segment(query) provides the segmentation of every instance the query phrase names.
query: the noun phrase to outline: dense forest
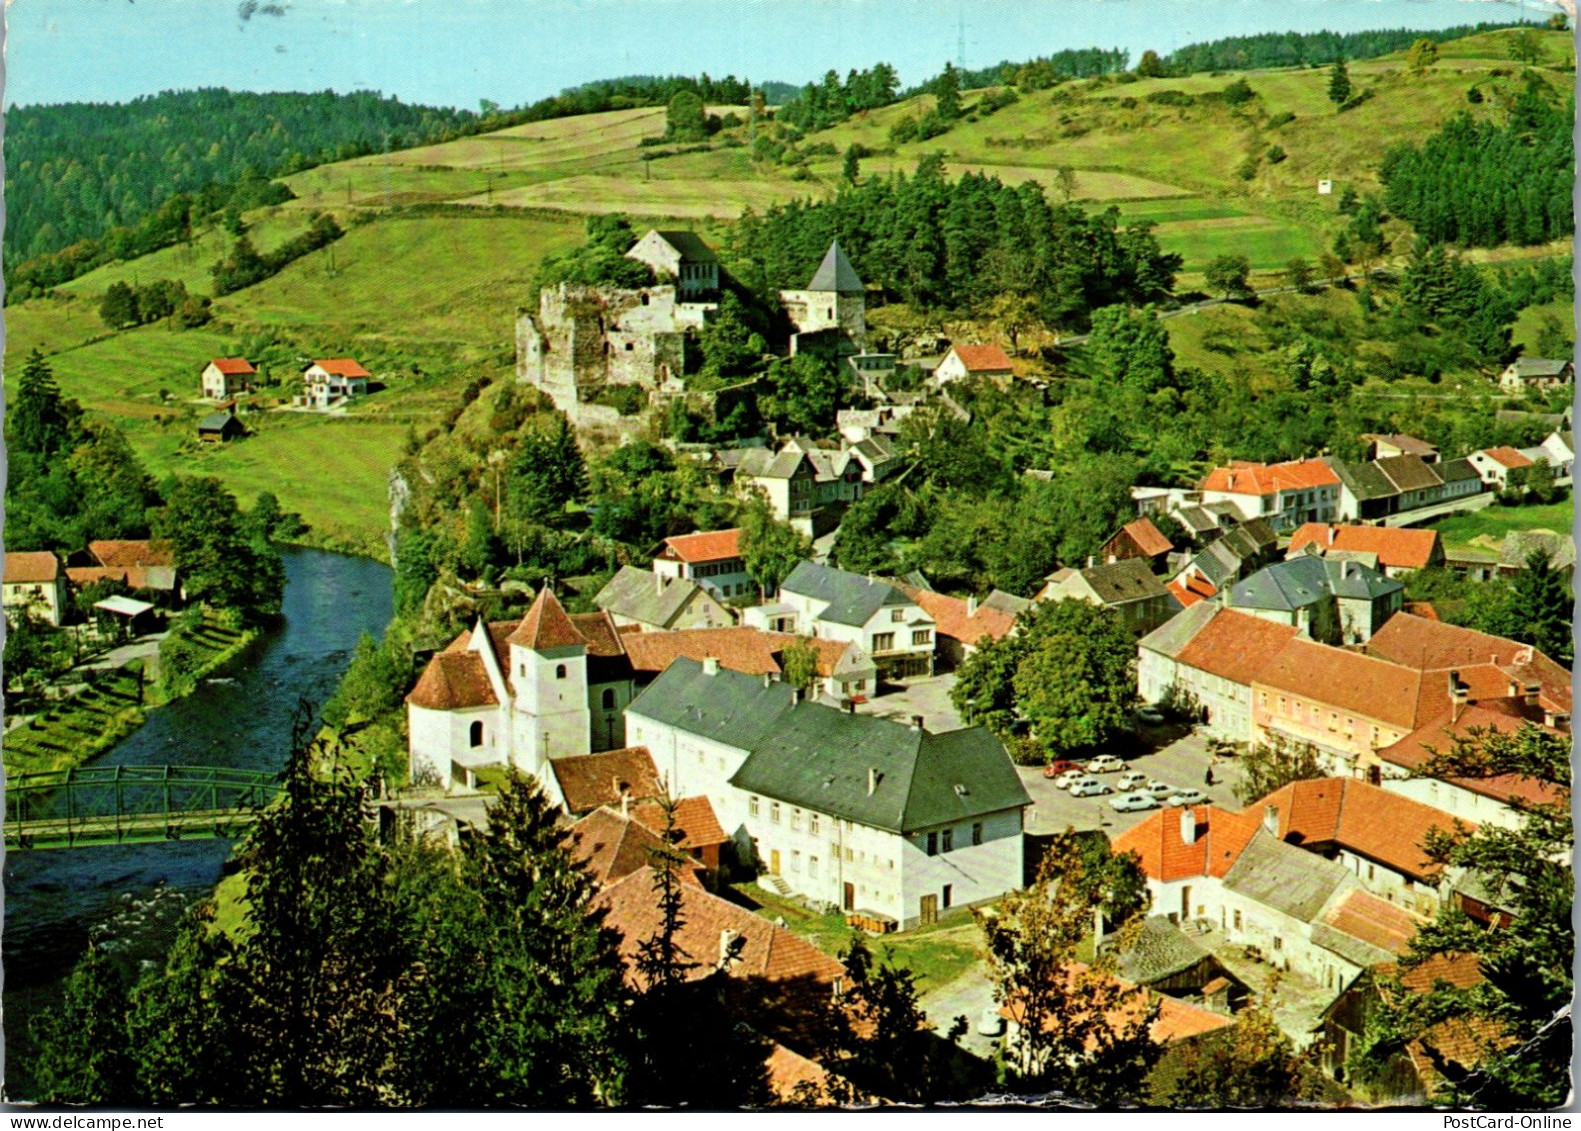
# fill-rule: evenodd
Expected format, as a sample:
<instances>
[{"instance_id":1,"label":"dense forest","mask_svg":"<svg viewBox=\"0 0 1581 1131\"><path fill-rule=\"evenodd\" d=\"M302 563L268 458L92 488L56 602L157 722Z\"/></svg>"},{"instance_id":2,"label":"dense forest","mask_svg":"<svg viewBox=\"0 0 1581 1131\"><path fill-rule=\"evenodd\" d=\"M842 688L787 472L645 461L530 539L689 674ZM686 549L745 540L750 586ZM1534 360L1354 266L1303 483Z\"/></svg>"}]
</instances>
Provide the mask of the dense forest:
<instances>
[{"instance_id":1,"label":"dense forest","mask_svg":"<svg viewBox=\"0 0 1581 1131\"><path fill-rule=\"evenodd\" d=\"M1346 33L1324 31L1305 33L1289 32L1230 37L1182 47L1169 54L1164 61L1168 74L1187 74L1204 71L1326 65L1339 59L1352 60L1370 59L1406 49L1419 39L1441 43L1481 33L1521 25L1509 22L1482 22L1436 30L1398 28Z\"/></svg>"},{"instance_id":2,"label":"dense forest","mask_svg":"<svg viewBox=\"0 0 1581 1131\"><path fill-rule=\"evenodd\" d=\"M869 70L851 70L843 82L836 71L830 69L820 83L808 83L776 112L775 119L805 132L826 128L846 119L855 113L889 105L896 100L899 83L895 68L881 61Z\"/></svg>"},{"instance_id":3,"label":"dense forest","mask_svg":"<svg viewBox=\"0 0 1581 1131\"><path fill-rule=\"evenodd\" d=\"M1511 106L1504 126L1460 115L1419 146L1407 144L1391 149L1380 168L1380 177L1386 187L1385 203L1390 210L1411 222L1418 234L1429 240L1487 247L1507 243L1532 245L1572 235L1574 228L1571 196L1574 184L1573 97L1561 101L1551 86L1534 76Z\"/></svg>"}]
</instances>

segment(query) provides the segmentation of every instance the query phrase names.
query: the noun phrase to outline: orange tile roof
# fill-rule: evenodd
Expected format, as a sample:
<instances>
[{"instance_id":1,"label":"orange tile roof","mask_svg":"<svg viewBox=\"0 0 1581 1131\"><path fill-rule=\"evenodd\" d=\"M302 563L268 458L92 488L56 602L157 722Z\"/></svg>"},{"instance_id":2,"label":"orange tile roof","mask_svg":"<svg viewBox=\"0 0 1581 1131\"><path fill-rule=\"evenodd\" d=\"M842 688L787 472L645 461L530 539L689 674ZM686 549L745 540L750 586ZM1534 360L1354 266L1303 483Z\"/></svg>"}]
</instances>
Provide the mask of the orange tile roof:
<instances>
[{"instance_id":1,"label":"orange tile roof","mask_svg":"<svg viewBox=\"0 0 1581 1131\"><path fill-rule=\"evenodd\" d=\"M759 979L770 982L805 980L831 988L846 973L839 962L801 938L761 916L695 886L682 887L682 924L675 940L696 966L687 973L690 980L708 976L721 960L721 944L726 930L742 940L741 950L727 971L732 978ZM640 944L657 933L662 918L651 868L642 868L601 891L594 902L606 910L605 925L621 934L620 951L628 966L628 978L641 989L643 979L633 966Z\"/></svg>"},{"instance_id":2,"label":"orange tile roof","mask_svg":"<svg viewBox=\"0 0 1581 1131\"><path fill-rule=\"evenodd\" d=\"M1188 844L1181 835L1185 809L1159 809L1114 839L1111 850L1117 855L1132 851L1138 854L1142 871L1151 879L1164 882L1195 876L1225 876L1260 825L1256 815L1227 811L1211 805L1190 808L1196 840Z\"/></svg>"},{"instance_id":3,"label":"orange tile roof","mask_svg":"<svg viewBox=\"0 0 1581 1131\"><path fill-rule=\"evenodd\" d=\"M1165 588L1176 597L1183 607L1188 608L1205 599L1191 592L1184 584L1178 581L1174 581L1166 584Z\"/></svg>"},{"instance_id":4,"label":"orange tile roof","mask_svg":"<svg viewBox=\"0 0 1581 1131\"><path fill-rule=\"evenodd\" d=\"M605 610L591 613L568 614L568 618L577 633L586 645L589 656L613 657L625 654L622 638L612 616Z\"/></svg>"},{"instance_id":5,"label":"orange tile roof","mask_svg":"<svg viewBox=\"0 0 1581 1131\"><path fill-rule=\"evenodd\" d=\"M653 853L663 848L662 840L640 823L607 808L597 808L572 825L562 842L574 861L590 874L601 888L649 866Z\"/></svg>"},{"instance_id":6,"label":"orange tile roof","mask_svg":"<svg viewBox=\"0 0 1581 1131\"><path fill-rule=\"evenodd\" d=\"M1283 491L1304 490L1338 485L1339 479L1328 465L1321 460L1313 459L1268 465L1246 462L1236 462L1227 467L1214 468L1201 482L1199 489L1246 495L1267 496Z\"/></svg>"},{"instance_id":7,"label":"orange tile roof","mask_svg":"<svg viewBox=\"0 0 1581 1131\"><path fill-rule=\"evenodd\" d=\"M1458 820L1447 812L1354 778L1327 778L1289 783L1244 810L1261 820L1269 805L1278 809L1278 837L1301 847L1340 846L1416 879L1433 880L1442 869L1426 858L1422 846L1433 827L1450 833ZM1471 830L1476 823L1458 822Z\"/></svg>"},{"instance_id":8,"label":"orange tile roof","mask_svg":"<svg viewBox=\"0 0 1581 1131\"><path fill-rule=\"evenodd\" d=\"M648 748L643 745L614 750L551 759L550 764L565 801L565 809L572 814L588 812L603 805L619 806L624 796L637 801L661 796L663 787Z\"/></svg>"},{"instance_id":9,"label":"orange tile roof","mask_svg":"<svg viewBox=\"0 0 1581 1131\"><path fill-rule=\"evenodd\" d=\"M621 631L620 638L634 670L640 673L659 674L678 658L688 658L700 662L707 658L717 659L722 667L749 675L781 675L781 658L784 650L797 642L798 638L790 634L770 632L747 626L663 631ZM848 643L822 638L808 638L804 641L818 653L818 675L829 676L848 647Z\"/></svg>"},{"instance_id":10,"label":"orange tile roof","mask_svg":"<svg viewBox=\"0 0 1581 1131\"><path fill-rule=\"evenodd\" d=\"M968 372L1009 372L1012 368L1011 360L1000 346L992 344L970 345L958 344L952 346L952 350L961 360Z\"/></svg>"},{"instance_id":11,"label":"orange tile roof","mask_svg":"<svg viewBox=\"0 0 1581 1131\"><path fill-rule=\"evenodd\" d=\"M1383 899L1358 889L1347 894L1324 915L1324 921L1337 930L1393 954L1404 954L1411 939L1426 921Z\"/></svg>"},{"instance_id":12,"label":"orange tile roof","mask_svg":"<svg viewBox=\"0 0 1581 1131\"><path fill-rule=\"evenodd\" d=\"M239 358L215 358L210 363L224 375L250 375L256 372L255 368L245 359Z\"/></svg>"},{"instance_id":13,"label":"orange tile roof","mask_svg":"<svg viewBox=\"0 0 1581 1131\"><path fill-rule=\"evenodd\" d=\"M979 604L975 611L969 614L970 603L966 600L904 584L897 584L899 588L915 603L934 619L936 633L957 640L966 645L975 646L985 637L998 641L1008 634L1014 626L1016 618L999 610L987 608Z\"/></svg>"},{"instance_id":14,"label":"orange tile roof","mask_svg":"<svg viewBox=\"0 0 1581 1131\"><path fill-rule=\"evenodd\" d=\"M415 687L406 698L407 704L428 710L453 710L497 706L499 702L481 656L475 650L455 651L445 650L432 657Z\"/></svg>"},{"instance_id":15,"label":"orange tile roof","mask_svg":"<svg viewBox=\"0 0 1581 1131\"><path fill-rule=\"evenodd\" d=\"M1169 539L1146 517L1142 517L1125 524L1122 529L1145 555L1152 557L1167 553L1174 548Z\"/></svg>"},{"instance_id":16,"label":"orange tile roof","mask_svg":"<svg viewBox=\"0 0 1581 1131\"><path fill-rule=\"evenodd\" d=\"M689 851L726 844L730 838L718 821L711 803L706 796L695 796L677 800L675 808L675 826L681 833L680 847ZM632 816L656 834L661 834L664 826L663 808L655 802L645 802L632 807Z\"/></svg>"},{"instance_id":17,"label":"orange tile roof","mask_svg":"<svg viewBox=\"0 0 1581 1131\"><path fill-rule=\"evenodd\" d=\"M1435 954L1408 970L1401 972L1395 963L1378 966L1378 973L1385 977L1397 977L1408 990L1419 993L1427 992L1440 980L1459 988L1468 988L1485 980L1480 967L1481 957L1473 953Z\"/></svg>"},{"instance_id":18,"label":"orange tile roof","mask_svg":"<svg viewBox=\"0 0 1581 1131\"><path fill-rule=\"evenodd\" d=\"M1433 603L1425 601L1406 601L1402 607L1402 611L1426 620L1435 621L1441 620Z\"/></svg>"},{"instance_id":19,"label":"orange tile roof","mask_svg":"<svg viewBox=\"0 0 1581 1131\"><path fill-rule=\"evenodd\" d=\"M140 566L120 567L92 566L90 567L67 567L66 572L68 580L76 586L83 587L105 580L119 580L134 590L151 588L147 567Z\"/></svg>"},{"instance_id":20,"label":"orange tile roof","mask_svg":"<svg viewBox=\"0 0 1581 1131\"><path fill-rule=\"evenodd\" d=\"M48 551L15 551L4 553L3 580L4 584L23 584L53 582L59 577L60 564L55 554Z\"/></svg>"},{"instance_id":21,"label":"orange tile roof","mask_svg":"<svg viewBox=\"0 0 1581 1131\"><path fill-rule=\"evenodd\" d=\"M1485 454L1508 469L1516 469L1531 466L1533 461L1516 449L1506 446L1499 446L1485 449Z\"/></svg>"},{"instance_id":22,"label":"orange tile roof","mask_svg":"<svg viewBox=\"0 0 1581 1131\"><path fill-rule=\"evenodd\" d=\"M1175 658L1178 663L1216 675L1236 684L1249 686L1278 654L1297 636L1298 630L1295 626L1277 623L1244 613L1228 609L1218 611Z\"/></svg>"},{"instance_id":23,"label":"orange tile roof","mask_svg":"<svg viewBox=\"0 0 1581 1131\"><path fill-rule=\"evenodd\" d=\"M1291 640L1279 654L1268 661L1252 681L1253 687L1265 687L1398 728L1409 730L1417 726L1418 701L1421 695L1423 674L1398 664L1300 638Z\"/></svg>"},{"instance_id":24,"label":"orange tile roof","mask_svg":"<svg viewBox=\"0 0 1581 1131\"><path fill-rule=\"evenodd\" d=\"M373 375L360 364L352 358L335 358L331 359L316 359L313 363L332 375L352 378L367 378Z\"/></svg>"},{"instance_id":25,"label":"orange tile roof","mask_svg":"<svg viewBox=\"0 0 1581 1131\"><path fill-rule=\"evenodd\" d=\"M88 550L100 564L107 567L152 566L170 566L174 564L173 552L168 542L157 540L99 540L89 542Z\"/></svg>"},{"instance_id":26,"label":"orange tile roof","mask_svg":"<svg viewBox=\"0 0 1581 1131\"><path fill-rule=\"evenodd\" d=\"M1382 760L1413 771L1430 761L1433 751L1449 753L1457 736L1467 737L1473 729L1511 733L1524 725L1541 725L1527 720L1518 703L1508 700L1471 704L1457 711L1446 710L1397 743L1379 750L1378 755ZM1568 789L1516 774L1505 774L1488 778L1448 778L1449 783L1504 803L1518 800L1532 804L1560 804L1568 807ZM1547 733L1560 734L1557 730L1541 726Z\"/></svg>"},{"instance_id":27,"label":"orange tile roof","mask_svg":"<svg viewBox=\"0 0 1581 1131\"><path fill-rule=\"evenodd\" d=\"M666 538L666 555L687 563L698 563L740 558L739 541L741 530L736 528L721 531L703 532Z\"/></svg>"},{"instance_id":28,"label":"orange tile roof","mask_svg":"<svg viewBox=\"0 0 1581 1131\"><path fill-rule=\"evenodd\" d=\"M1325 550L1355 551L1376 554L1381 566L1416 569L1426 567L1432 559L1440 540L1439 532L1433 530L1308 523L1295 530L1287 551L1293 555L1309 544L1314 544Z\"/></svg>"},{"instance_id":29,"label":"orange tile roof","mask_svg":"<svg viewBox=\"0 0 1581 1131\"><path fill-rule=\"evenodd\" d=\"M550 588L545 586L539 593L532 606L516 630L509 638L509 642L535 651L574 646L585 646L587 642L577 630Z\"/></svg>"},{"instance_id":30,"label":"orange tile roof","mask_svg":"<svg viewBox=\"0 0 1581 1131\"><path fill-rule=\"evenodd\" d=\"M833 1076L822 1065L777 1042L765 1062L770 1090L781 1103L794 1103L799 1101L808 1088L818 1093Z\"/></svg>"},{"instance_id":31,"label":"orange tile roof","mask_svg":"<svg viewBox=\"0 0 1581 1131\"><path fill-rule=\"evenodd\" d=\"M1409 1043L1406 1051L1430 1096L1444 1080L1437 1066L1446 1061L1468 1067L1481 1062L1488 1047L1503 1048L1514 1042L1497 1022L1484 1017L1455 1017L1431 1026L1420 1038ZM1436 982L1443 981L1464 990L1485 980L1480 968L1480 956L1473 954L1433 955L1415 967L1402 972L1396 963L1380 964L1375 971L1382 978L1397 978L1408 991L1419 994L1428 992ZM1379 984L1379 996L1388 1002L1393 992Z\"/></svg>"},{"instance_id":32,"label":"orange tile roof","mask_svg":"<svg viewBox=\"0 0 1581 1131\"><path fill-rule=\"evenodd\" d=\"M1529 645L1469 629L1404 613L1396 613L1368 640L1366 653L1421 670L1438 670L1493 663L1517 682L1540 682L1544 699L1558 709L1569 712L1572 700L1570 671Z\"/></svg>"}]
</instances>

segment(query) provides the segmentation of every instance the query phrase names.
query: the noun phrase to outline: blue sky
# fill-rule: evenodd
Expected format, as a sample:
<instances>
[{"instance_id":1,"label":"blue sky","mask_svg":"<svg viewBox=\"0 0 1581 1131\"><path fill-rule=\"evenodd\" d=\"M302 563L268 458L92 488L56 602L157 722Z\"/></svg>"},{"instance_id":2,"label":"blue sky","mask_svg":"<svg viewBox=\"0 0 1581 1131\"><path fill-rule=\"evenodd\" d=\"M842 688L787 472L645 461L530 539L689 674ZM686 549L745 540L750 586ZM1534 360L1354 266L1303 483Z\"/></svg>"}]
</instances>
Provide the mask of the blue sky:
<instances>
[{"instance_id":1,"label":"blue sky","mask_svg":"<svg viewBox=\"0 0 1581 1131\"><path fill-rule=\"evenodd\" d=\"M255 90L375 89L415 102L473 107L484 97L512 107L580 82L630 73L731 73L759 80L806 81L832 67L842 72L883 59L897 67L905 84L922 81L955 57L964 20L966 62L973 68L1079 46L1160 50L1219 36L1264 31L1441 26L1518 17L1520 0L792 0L338 0L8 0L5 103L122 100L167 89L215 86ZM1525 11L1533 18L1554 10L1545 0L1526 0Z\"/></svg>"}]
</instances>

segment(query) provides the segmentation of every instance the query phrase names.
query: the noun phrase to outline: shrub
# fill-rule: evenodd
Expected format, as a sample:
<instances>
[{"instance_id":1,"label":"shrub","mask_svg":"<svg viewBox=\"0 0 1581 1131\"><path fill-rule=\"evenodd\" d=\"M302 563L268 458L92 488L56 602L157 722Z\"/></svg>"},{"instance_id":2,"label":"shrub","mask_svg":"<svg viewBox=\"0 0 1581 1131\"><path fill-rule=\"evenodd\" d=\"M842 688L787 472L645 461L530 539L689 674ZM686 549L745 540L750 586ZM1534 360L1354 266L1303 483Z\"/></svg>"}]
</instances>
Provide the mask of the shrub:
<instances>
[{"instance_id":1,"label":"shrub","mask_svg":"<svg viewBox=\"0 0 1581 1131\"><path fill-rule=\"evenodd\" d=\"M1265 153L1265 157L1270 165L1277 164L1286 159L1286 154L1282 147L1275 145L1269 147Z\"/></svg>"},{"instance_id":2,"label":"shrub","mask_svg":"<svg viewBox=\"0 0 1581 1131\"><path fill-rule=\"evenodd\" d=\"M1294 120L1296 116L1293 112L1285 111L1273 116L1270 120L1268 124L1270 128L1277 128L1286 124Z\"/></svg>"}]
</instances>

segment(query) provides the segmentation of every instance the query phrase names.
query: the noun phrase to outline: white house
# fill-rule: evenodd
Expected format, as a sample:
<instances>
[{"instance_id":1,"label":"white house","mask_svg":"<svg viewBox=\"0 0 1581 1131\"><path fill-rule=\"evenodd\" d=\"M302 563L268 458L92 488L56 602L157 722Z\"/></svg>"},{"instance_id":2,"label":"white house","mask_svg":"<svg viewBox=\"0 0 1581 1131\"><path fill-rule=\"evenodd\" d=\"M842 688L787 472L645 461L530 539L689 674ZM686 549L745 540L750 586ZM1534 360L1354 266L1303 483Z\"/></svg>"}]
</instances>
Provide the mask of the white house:
<instances>
[{"instance_id":1,"label":"white house","mask_svg":"<svg viewBox=\"0 0 1581 1131\"><path fill-rule=\"evenodd\" d=\"M732 615L713 590L696 580L672 575L665 570L646 571L633 566L623 566L593 599L599 608L609 612L618 626L639 626L646 630L665 631L680 629L726 627L734 622Z\"/></svg>"},{"instance_id":2,"label":"white house","mask_svg":"<svg viewBox=\"0 0 1581 1131\"><path fill-rule=\"evenodd\" d=\"M836 526L847 505L862 497L870 475L868 468L852 449L829 450L792 438L777 453L762 449L746 450L735 470L736 484L756 488L763 493L775 517L811 537L819 536Z\"/></svg>"},{"instance_id":3,"label":"white house","mask_svg":"<svg viewBox=\"0 0 1581 1131\"><path fill-rule=\"evenodd\" d=\"M208 399L222 401L248 390L251 378L256 375L256 369L244 358L218 358L210 361L201 374L202 396Z\"/></svg>"},{"instance_id":4,"label":"white house","mask_svg":"<svg viewBox=\"0 0 1581 1131\"><path fill-rule=\"evenodd\" d=\"M1471 452L1466 458L1478 473L1484 484L1493 489L1502 489L1508 485L1509 472L1534 465L1532 458L1513 448L1506 446L1497 446L1492 448Z\"/></svg>"},{"instance_id":5,"label":"white house","mask_svg":"<svg viewBox=\"0 0 1581 1131\"><path fill-rule=\"evenodd\" d=\"M1571 383L1574 377L1574 364L1566 359L1547 359L1522 356L1511 363L1500 373L1499 384L1504 390L1518 393L1529 389L1544 391Z\"/></svg>"},{"instance_id":6,"label":"white house","mask_svg":"<svg viewBox=\"0 0 1581 1131\"><path fill-rule=\"evenodd\" d=\"M710 246L693 232L681 230L651 230L626 253L626 257L646 264L662 277L669 276L675 280L677 295L682 301L690 301L703 296L716 294L720 286L720 265L717 255Z\"/></svg>"},{"instance_id":7,"label":"white house","mask_svg":"<svg viewBox=\"0 0 1581 1131\"><path fill-rule=\"evenodd\" d=\"M662 577L685 579L696 582L720 600L756 594L757 587L748 574L739 549L740 528L721 531L703 532L666 538L663 549L652 563L653 573Z\"/></svg>"},{"instance_id":8,"label":"white house","mask_svg":"<svg viewBox=\"0 0 1581 1131\"><path fill-rule=\"evenodd\" d=\"M1306 522L1326 522L1336 519L1340 500L1340 479L1323 460L1311 459L1269 465L1257 463L1239 462L1212 470L1199 485L1204 505L1227 501L1238 509L1243 519L1264 518L1277 531L1288 531Z\"/></svg>"},{"instance_id":9,"label":"white house","mask_svg":"<svg viewBox=\"0 0 1581 1131\"><path fill-rule=\"evenodd\" d=\"M778 624L763 622L761 627L855 644L874 661L880 676L890 679L932 674L936 622L916 601L894 585L813 562L801 562L780 585L777 604L746 612L748 623L764 618L778 618Z\"/></svg>"},{"instance_id":10,"label":"white house","mask_svg":"<svg viewBox=\"0 0 1581 1131\"><path fill-rule=\"evenodd\" d=\"M1065 567L1049 575L1035 599L1039 601L1078 599L1113 610L1119 614L1126 628L1140 636L1160 626L1179 608L1179 602L1152 572L1146 560L1141 558L1125 558L1100 565L1091 564L1081 569Z\"/></svg>"},{"instance_id":11,"label":"white house","mask_svg":"<svg viewBox=\"0 0 1581 1131\"><path fill-rule=\"evenodd\" d=\"M297 402L303 406L324 409L338 402L367 394L369 381L373 375L359 363L351 358L317 359L303 372L304 390Z\"/></svg>"},{"instance_id":12,"label":"white house","mask_svg":"<svg viewBox=\"0 0 1581 1131\"><path fill-rule=\"evenodd\" d=\"M993 344L953 344L934 372L934 381L940 385L971 378L986 378L1002 385L1013 376L1011 360L1002 348Z\"/></svg>"},{"instance_id":13,"label":"white house","mask_svg":"<svg viewBox=\"0 0 1581 1131\"><path fill-rule=\"evenodd\" d=\"M3 590L3 606L8 611L26 612L55 626L61 625L66 604L65 577L55 553L47 551L27 552L9 551L4 554Z\"/></svg>"},{"instance_id":14,"label":"white house","mask_svg":"<svg viewBox=\"0 0 1581 1131\"><path fill-rule=\"evenodd\" d=\"M677 660L632 703L626 715L629 740L646 746L673 793L707 797L742 858L757 859L782 890L851 912L889 920L902 927L931 922L951 909L986 902L1022 885L1022 815L1029 798L1002 744L982 727L936 735L912 725L805 701L787 685L721 668L716 661Z\"/></svg>"}]
</instances>

